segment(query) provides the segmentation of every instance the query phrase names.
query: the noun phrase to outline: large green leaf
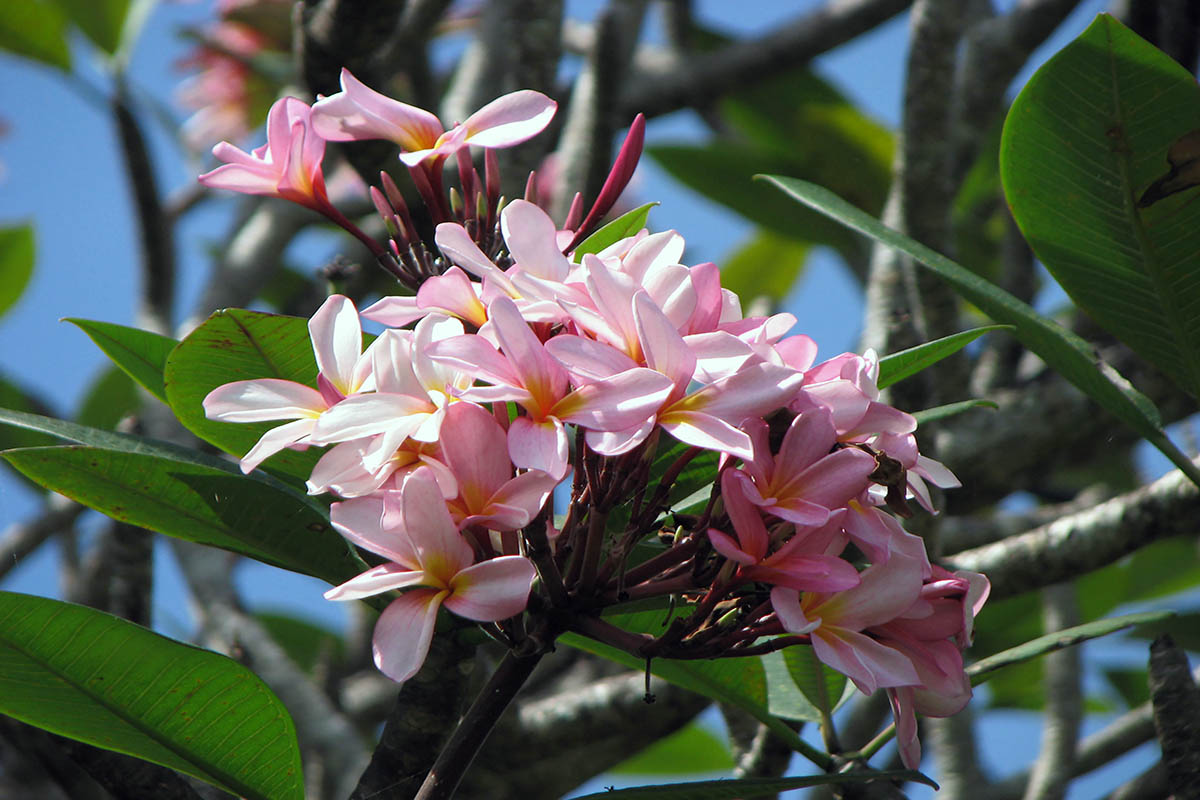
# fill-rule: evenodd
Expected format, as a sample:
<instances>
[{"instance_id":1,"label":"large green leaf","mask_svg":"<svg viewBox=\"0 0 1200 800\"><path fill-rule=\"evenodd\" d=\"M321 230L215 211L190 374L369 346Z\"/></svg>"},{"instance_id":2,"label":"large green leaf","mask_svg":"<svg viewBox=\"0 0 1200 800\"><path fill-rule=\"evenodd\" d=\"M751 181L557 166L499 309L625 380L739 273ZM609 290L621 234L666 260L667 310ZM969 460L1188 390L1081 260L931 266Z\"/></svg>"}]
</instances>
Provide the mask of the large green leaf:
<instances>
[{"instance_id":1,"label":"large green leaf","mask_svg":"<svg viewBox=\"0 0 1200 800\"><path fill-rule=\"evenodd\" d=\"M0 712L25 722L92 745L136 756L209 782L239 796L269 800L304 797L301 761L294 723L279 700L251 671L230 658L174 641L103 612L55 600L0 591Z\"/></svg>"},{"instance_id":2,"label":"large green leaf","mask_svg":"<svg viewBox=\"0 0 1200 800\"><path fill-rule=\"evenodd\" d=\"M0 375L0 411L7 410L33 414L47 410L42 402L23 387ZM34 447L54 444L58 441L55 437L36 430L6 426L0 426L0 450L23 447ZM28 485L40 491L41 487L19 473L15 473Z\"/></svg>"},{"instance_id":3,"label":"large green leaf","mask_svg":"<svg viewBox=\"0 0 1200 800\"><path fill-rule=\"evenodd\" d=\"M5 0L0 6L0 49L41 62L66 71L71 69L71 59L66 36L67 20L56 4L47 0Z\"/></svg>"},{"instance_id":4,"label":"large green leaf","mask_svg":"<svg viewBox=\"0 0 1200 800\"><path fill-rule=\"evenodd\" d=\"M54 0L72 22L97 46L110 55L115 55L122 42L122 35L126 18L131 4L131 0Z\"/></svg>"},{"instance_id":5,"label":"large green leaf","mask_svg":"<svg viewBox=\"0 0 1200 800\"><path fill-rule=\"evenodd\" d=\"M0 316L4 315L21 297L31 278L35 261L35 248L34 231L32 225L0 228Z\"/></svg>"},{"instance_id":6,"label":"large green leaf","mask_svg":"<svg viewBox=\"0 0 1200 800\"><path fill-rule=\"evenodd\" d=\"M919 372L929 366L953 354L984 334L995 330L1011 330L1013 326L1003 325L992 325L973 329L954 334L880 358L877 386L882 389Z\"/></svg>"},{"instance_id":7,"label":"large green leaf","mask_svg":"<svg viewBox=\"0 0 1200 800\"><path fill-rule=\"evenodd\" d=\"M637 775L694 775L707 772L728 772L735 766L727 744L701 724L693 722L673 734L658 741L640 753L608 771L612 774Z\"/></svg>"},{"instance_id":8,"label":"large green leaf","mask_svg":"<svg viewBox=\"0 0 1200 800\"><path fill-rule=\"evenodd\" d=\"M826 189L798 179L776 176L762 176L798 201L827 215L858 232L907 254L943 278L960 294L997 322L1015 326L1014 336L1078 388L1156 447L1196 483L1200 485L1200 470L1167 438L1155 406L1108 365L1101 361L1087 342L1001 289L935 251L890 228Z\"/></svg>"},{"instance_id":9,"label":"large green leaf","mask_svg":"<svg viewBox=\"0 0 1200 800\"><path fill-rule=\"evenodd\" d=\"M227 549L280 567L338 584L366 568L340 536L333 531L324 508L312 498L265 474L242 475L234 463L166 443L89 428L62 421L0 409L0 421L76 442L83 446L38 447L7 451L2 455L11 465L36 482L117 519L180 538Z\"/></svg>"},{"instance_id":10,"label":"large green leaf","mask_svg":"<svg viewBox=\"0 0 1200 800\"><path fill-rule=\"evenodd\" d=\"M273 422L250 424L218 422L206 419L202 402L209 392L224 384L240 380L275 378L293 381L315 387L317 368L305 319L237 309L217 311L178 345L170 355L164 372L167 400L180 422L199 437L238 457L244 455L266 431L283 423ZM311 449L304 452L286 450L272 457L264 466L273 471L304 479L309 477L319 454Z\"/></svg>"},{"instance_id":11,"label":"large green leaf","mask_svg":"<svg viewBox=\"0 0 1200 800\"><path fill-rule=\"evenodd\" d=\"M632 236L645 227L649 212L653 207L657 206L658 202L651 202L627 212L614 219L592 233L572 251L572 257L577 263L586 254L598 253L621 239Z\"/></svg>"},{"instance_id":12,"label":"large green leaf","mask_svg":"<svg viewBox=\"0 0 1200 800\"><path fill-rule=\"evenodd\" d=\"M966 671L975 685L984 682L991 672L1013 665L1023 663L1051 652L1137 625L1159 622L1175 616L1173 611L1149 611L1103 619L1047 634L1004 651L982 659L969 666Z\"/></svg>"},{"instance_id":13,"label":"large green leaf","mask_svg":"<svg viewBox=\"0 0 1200 800\"><path fill-rule=\"evenodd\" d=\"M574 798L574 800L605 800L612 798L619 800L739 800L743 798L774 796L783 791L825 785L841 785L865 783L875 781L917 782L937 788L937 784L918 771L892 771L882 772L864 771L788 778L757 778L733 780L699 781L608 790Z\"/></svg>"},{"instance_id":14,"label":"large green leaf","mask_svg":"<svg viewBox=\"0 0 1200 800\"><path fill-rule=\"evenodd\" d=\"M179 343L174 339L151 332L112 323L73 318L64 319L78 327L119 367L135 381L160 400L167 402L163 376L168 356Z\"/></svg>"},{"instance_id":15,"label":"large green leaf","mask_svg":"<svg viewBox=\"0 0 1200 800\"><path fill-rule=\"evenodd\" d=\"M1191 73L1108 15L1101 15L1088 29L1041 68L1021 92L1006 119L1001 150L1001 176L1014 217L1037 256L1077 304L1104 327L1194 395L1200 395L1200 277L1195 256L1200 250L1200 210L1195 191L1184 191L1141 209L1137 197L1168 170L1168 150L1176 140L1200 127L1200 87Z\"/></svg>"}]
</instances>

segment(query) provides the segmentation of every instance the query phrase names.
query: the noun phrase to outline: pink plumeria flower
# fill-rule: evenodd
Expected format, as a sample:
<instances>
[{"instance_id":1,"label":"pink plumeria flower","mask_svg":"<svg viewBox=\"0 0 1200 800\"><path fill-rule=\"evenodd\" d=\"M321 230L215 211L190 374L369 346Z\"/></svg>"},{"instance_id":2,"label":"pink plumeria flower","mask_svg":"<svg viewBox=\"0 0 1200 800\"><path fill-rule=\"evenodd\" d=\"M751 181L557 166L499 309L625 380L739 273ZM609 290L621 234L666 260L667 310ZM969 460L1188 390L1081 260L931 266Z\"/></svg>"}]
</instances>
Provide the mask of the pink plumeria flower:
<instances>
[{"instance_id":1,"label":"pink plumeria flower","mask_svg":"<svg viewBox=\"0 0 1200 800\"><path fill-rule=\"evenodd\" d=\"M428 158L449 156L470 145L488 148L504 148L520 144L543 130L556 112L556 103L545 95L531 90L522 90L502 96L472 114L463 122L446 131L436 116L427 111L398 101L372 90L343 68L340 76L341 92L318 100L314 106L313 125L319 135L330 141L350 141L381 139L393 141L402 148L401 160L412 168Z\"/></svg>"},{"instance_id":2,"label":"pink plumeria flower","mask_svg":"<svg viewBox=\"0 0 1200 800\"><path fill-rule=\"evenodd\" d=\"M682 442L752 460L753 454L750 437L738 427L747 419L764 416L783 406L795 393L804 375L789 368L760 362L748 366L723 379L689 394L688 389L695 371L696 358L665 313L645 291L637 291L632 298L631 320L620 319L607 338L622 340L622 349L578 336L560 335L547 343L547 349L577 377L596 380L638 364L627 353L631 349L643 356L645 365L671 379L671 392L653 415L626 429L608 432L600 430L588 431L587 442L595 451L608 456L627 452L647 437L656 424Z\"/></svg>"},{"instance_id":3,"label":"pink plumeria flower","mask_svg":"<svg viewBox=\"0 0 1200 800\"><path fill-rule=\"evenodd\" d=\"M960 487L961 483L949 468L940 462L919 454L914 434L902 434L884 433L872 439L870 443L874 448L899 461L906 471L908 492L926 510L931 513L936 513L926 481L942 489Z\"/></svg>"},{"instance_id":4,"label":"pink plumeria flower","mask_svg":"<svg viewBox=\"0 0 1200 800\"><path fill-rule=\"evenodd\" d=\"M487 320L486 306L481 299L482 284L470 280L461 268L453 265L443 274L430 277L423 282L415 296L386 296L362 311L360 316L393 327L402 327L420 319L431 313L438 313L463 320L476 328L483 326Z\"/></svg>"},{"instance_id":5,"label":"pink plumeria flower","mask_svg":"<svg viewBox=\"0 0 1200 800\"><path fill-rule=\"evenodd\" d=\"M508 436L508 454L516 467L541 470L560 480L567 473L569 443L564 423L580 425L590 430L610 431L626 428L652 413L671 392L671 381L653 370L632 368L570 390L568 372L550 355L509 298L501 296L489 305L489 319L493 334L499 342L502 353L481 335L450 338L431 349L434 359L473 374L493 385L468 389L460 396L477 402L516 401L527 413L511 421Z\"/></svg>"},{"instance_id":6,"label":"pink plumeria flower","mask_svg":"<svg viewBox=\"0 0 1200 800\"><path fill-rule=\"evenodd\" d=\"M856 586L861 579L851 563L823 551L837 536L823 537L802 537L798 534L782 548L768 555L771 539L758 509L743 494L741 482L733 478L730 470L722 475L722 498L737 539L715 529L708 529L708 537L719 553L738 565L737 578L750 581L759 581L802 591L837 592Z\"/></svg>"},{"instance_id":7,"label":"pink plumeria flower","mask_svg":"<svg viewBox=\"0 0 1200 800\"><path fill-rule=\"evenodd\" d=\"M331 519L336 529L351 542L387 559L388 563L373 568L324 594L330 600L354 600L398 589L408 589L384 610L376 625L373 638L373 657L380 671L399 683L417 674L428 652L439 607L444 606L455 614L478 622L496 622L523 612L536 574L533 564L522 556L501 556L475 564L473 550L457 529L433 477L418 471L403 484L400 517L390 513L385 526L383 500L373 497L347 501L333 505Z\"/></svg>"},{"instance_id":8,"label":"pink plumeria flower","mask_svg":"<svg viewBox=\"0 0 1200 800\"><path fill-rule=\"evenodd\" d=\"M313 443L326 444L376 436L383 437L364 460L364 468L373 471L391 458L408 437L424 442L437 442L447 406L454 401L471 385L473 378L469 373L432 361L429 356L433 343L462 335L464 331L461 321L438 314L429 314L411 331L387 330L373 344L376 392L349 399L322 416L311 435Z\"/></svg>"},{"instance_id":9,"label":"pink plumeria flower","mask_svg":"<svg viewBox=\"0 0 1200 800\"><path fill-rule=\"evenodd\" d=\"M454 498L458 492L456 478L445 463L439 444L407 439L388 456L379 452L388 444L382 435L338 443L323 454L314 467L307 484L308 494L332 492L343 498L359 497L377 492L399 490L407 477L419 468L426 468L433 474L446 499Z\"/></svg>"},{"instance_id":10,"label":"pink plumeria flower","mask_svg":"<svg viewBox=\"0 0 1200 800\"><path fill-rule=\"evenodd\" d=\"M261 379L233 382L214 389L202 402L208 418L228 422L257 422L281 420L296 420L269 430L241 460L241 469L248 473L268 457L285 448L310 443L310 437L320 417L345 399L373 388L371 349L362 353L362 338L359 318L352 301L342 295L332 295L307 323L318 368L317 388L282 379Z\"/></svg>"},{"instance_id":11,"label":"pink plumeria flower","mask_svg":"<svg viewBox=\"0 0 1200 800\"><path fill-rule=\"evenodd\" d=\"M726 473L743 483L742 490L747 498L766 512L798 525L815 526L824 524L833 509L839 508L868 489L870 475L876 468L875 458L854 447L831 452L838 438L829 411L821 407L797 416L784 436L777 455L770 452L768 424L760 418L750 420L743 427L751 438L754 457L744 462L743 470Z\"/></svg>"},{"instance_id":12,"label":"pink plumeria flower","mask_svg":"<svg viewBox=\"0 0 1200 800\"><path fill-rule=\"evenodd\" d=\"M442 438L442 452L457 481L458 493L448 503L451 514L460 528L475 525L498 531L510 531L525 527L542 509L559 481L542 470L528 470L514 477L512 463L507 454L507 434L490 413L471 403L456 403L448 409L444 425L454 434Z\"/></svg>"},{"instance_id":13,"label":"pink plumeria flower","mask_svg":"<svg viewBox=\"0 0 1200 800\"><path fill-rule=\"evenodd\" d=\"M294 202L329 216L341 218L328 199L321 165L325 148L325 140L314 132L312 124L312 109L300 99L285 97L275 102L269 111L267 123L267 143L248 154L228 142L220 142L213 149L214 156L226 163L199 177L199 182L208 187L250 194L278 197Z\"/></svg>"},{"instance_id":14,"label":"pink plumeria flower","mask_svg":"<svg viewBox=\"0 0 1200 800\"><path fill-rule=\"evenodd\" d=\"M771 600L779 619L788 631L799 634L809 634L816 657L826 664L849 677L864 694L870 694L880 687L914 686L921 682L917 669L908 657L896 649L883 644L863 632L867 628L887 623L911 606L921 595L923 565L918 559L895 553L886 564L874 564L862 573L859 585L845 591L830 593L807 592L802 595L793 588L777 586L771 591Z\"/></svg>"},{"instance_id":15,"label":"pink plumeria flower","mask_svg":"<svg viewBox=\"0 0 1200 800\"><path fill-rule=\"evenodd\" d=\"M871 629L871 634L887 645L905 654L918 670L919 683L913 686L888 688L888 693L897 727L897 740L903 763L911 769L919 768L921 757L915 714L937 717L951 716L964 708L972 696L970 681L964 671L961 652L970 642L974 620L990 593L990 583L982 574L964 571L953 573L935 565L931 578L923 586L920 598L905 612L894 620Z\"/></svg>"},{"instance_id":16,"label":"pink plumeria flower","mask_svg":"<svg viewBox=\"0 0 1200 800\"><path fill-rule=\"evenodd\" d=\"M791 403L791 408L798 413L818 405L830 409L841 442L863 442L880 433L905 434L913 432L917 425L914 417L879 401L879 390L876 383L879 371L878 356L869 349L864 355L845 353L806 370L803 389Z\"/></svg>"}]
</instances>

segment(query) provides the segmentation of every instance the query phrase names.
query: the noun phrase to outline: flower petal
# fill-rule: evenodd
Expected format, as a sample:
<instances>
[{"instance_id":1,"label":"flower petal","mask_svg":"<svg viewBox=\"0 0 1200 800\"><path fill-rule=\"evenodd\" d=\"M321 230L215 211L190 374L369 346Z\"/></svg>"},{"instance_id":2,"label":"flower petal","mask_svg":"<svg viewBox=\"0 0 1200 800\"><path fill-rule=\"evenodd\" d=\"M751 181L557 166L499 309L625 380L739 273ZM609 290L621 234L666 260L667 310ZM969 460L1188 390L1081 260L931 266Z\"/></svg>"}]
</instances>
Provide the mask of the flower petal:
<instances>
[{"instance_id":1,"label":"flower petal","mask_svg":"<svg viewBox=\"0 0 1200 800\"><path fill-rule=\"evenodd\" d=\"M373 651L375 664L382 672L394 681L403 682L414 676L418 672L426 657L432 638L438 610L448 592L431 589L418 589L407 592L393 602L384 610L376 624L373 639Z\"/></svg>"},{"instance_id":2,"label":"flower petal","mask_svg":"<svg viewBox=\"0 0 1200 800\"><path fill-rule=\"evenodd\" d=\"M459 572L452 582L452 593L445 601L446 607L456 614L475 621L492 622L514 616L525 609L536 571L532 563L522 556L501 556L474 565Z\"/></svg>"},{"instance_id":3,"label":"flower petal","mask_svg":"<svg viewBox=\"0 0 1200 800\"><path fill-rule=\"evenodd\" d=\"M507 94L492 101L469 116L463 124L468 133L466 143L477 146L496 148L513 146L527 140L542 131L554 116L557 105L552 99L538 92L526 89Z\"/></svg>"}]
</instances>

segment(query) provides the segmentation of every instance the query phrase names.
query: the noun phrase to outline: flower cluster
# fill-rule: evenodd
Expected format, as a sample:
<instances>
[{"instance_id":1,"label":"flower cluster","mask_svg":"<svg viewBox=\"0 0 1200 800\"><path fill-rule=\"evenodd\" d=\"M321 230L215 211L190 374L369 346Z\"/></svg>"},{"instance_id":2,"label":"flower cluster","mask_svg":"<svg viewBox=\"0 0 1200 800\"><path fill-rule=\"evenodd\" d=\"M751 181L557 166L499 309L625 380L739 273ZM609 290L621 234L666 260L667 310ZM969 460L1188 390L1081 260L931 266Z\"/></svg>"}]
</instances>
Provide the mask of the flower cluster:
<instances>
[{"instance_id":1,"label":"flower cluster","mask_svg":"<svg viewBox=\"0 0 1200 800\"><path fill-rule=\"evenodd\" d=\"M789 333L796 321L789 313L747 318L713 263L683 265L684 239L675 231L589 237L630 177L641 149L638 120L597 203L585 217L578 201L562 228L534 203L520 198L500 207L496 161L490 154L481 180L466 149L514 146L541 131L554 113L554 102L532 91L504 96L447 131L433 115L378 94L344 71L341 92L310 107L295 99L282 100L271 113L267 145L249 155L223 144L213 152L228 163L201 178L210 185L288 198L348 224L325 197L320 168L325 141L381 137L394 141L437 225L428 242L413 225L403 193L387 176L372 193L391 238L372 250L415 294L383 298L359 313L348 297L331 296L308 323L318 371L311 386L279 380L245 380L215 388L203 403L209 418L231 422L287 421L269 430L241 461L247 472L281 449L326 446L309 479L310 493L333 492L332 524L351 541L383 562L325 595L341 601L402 589L378 621L373 644L379 669L401 682L420 669L442 606L518 650L548 646L563 630L576 630L646 659L734 657L804 645L867 693L884 687L892 698L906 764L920 763L913 712L944 716L960 710L971 694L961 658L989 586L982 575L948 572L930 563L921 539L904 531L893 513L908 516L908 497L932 512L928 485L957 486L950 471L917 451L915 418L878 400L876 356L845 354L817 364L813 340ZM655 598L685 601L661 635L629 633L605 621L599 612L620 603ZM457 156L459 186L446 203L442 171L449 157ZM560 483L571 487L565 515L555 518L550 500ZM364 351L360 316L387 327ZM677 497L703 474L700 500Z\"/></svg>"}]
</instances>

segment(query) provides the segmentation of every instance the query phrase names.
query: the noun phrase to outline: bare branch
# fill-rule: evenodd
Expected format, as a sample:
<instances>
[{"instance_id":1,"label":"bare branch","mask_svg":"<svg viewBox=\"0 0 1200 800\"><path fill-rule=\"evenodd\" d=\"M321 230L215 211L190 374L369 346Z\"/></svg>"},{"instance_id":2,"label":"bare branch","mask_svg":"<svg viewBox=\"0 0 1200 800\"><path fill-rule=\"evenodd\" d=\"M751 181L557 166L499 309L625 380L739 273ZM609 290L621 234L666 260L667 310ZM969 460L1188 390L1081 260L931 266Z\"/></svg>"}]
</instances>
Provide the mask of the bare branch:
<instances>
[{"instance_id":1,"label":"bare branch","mask_svg":"<svg viewBox=\"0 0 1200 800\"><path fill-rule=\"evenodd\" d=\"M629 673L597 680L538 699L518 703L516 709L502 720L490 745L484 748L462 787L463 797L487 796L491 800L554 800L593 775L599 774L687 724L711 702L707 698L654 679L651 686L656 702L647 705L643 673ZM510 743L520 741L521 747L515 750Z\"/></svg>"},{"instance_id":2,"label":"bare branch","mask_svg":"<svg viewBox=\"0 0 1200 800\"><path fill-rule=\"evenodd\" d=\"M561 168L558 184L555 188L553 218L564 221L576 192L582 192L586 206L597 197L608 173L618 121L614 115L620 88L624 85L628 63L640 29L645 7L643 2L611 4L596 22L597 33L586 65L575 83L557 154Z\"/></svg>"},{"instance_id":3,"label":"bare branch","mask_svg":"<svg viewBox=\"0 0 1200 800\"><path fill-rule=\"evenodd\" d=\"M1065 516L1047 525L1003 541L958 553L942 560L948 568L985 572L992 582L992 599L999 599L1064 581L1107 565L1151 542L1177 535L1194 534L1197 515L1200 511L1200 490L1178 471L1174 471L1154 483L1112 499L1091 509Z\"/></svg>"},{"instance_id":4,"label":"bare branch","mask_svg":"<svg viewBox=\"0 0 1200 800\"><path fill-rule=\"evenodd\" d=\"M75 503L60 495L54 494L47 499L47 508L37 517L29 521L12 523L4 531L0 539L0 578L16 566L28 555L35 551L51 536L72 526L85 507Z\"/></svg>"},{"instance_id":5,"label":"bare branch","mask_svg":"<svg viewBox=\"0 0 1200 800\"><path fill-rule=\"evenodd\" d=\"M913 0L835 0L780 27L761 37L737 41L718 51L696 55L677 65L632 76L621 102L620 111L622 118L631 118L639 112L650 118L686 108L702 108L718 97L791 67L802 65L872 29L906 9Z\"/></svg>"},{"instance_id":6,"label":"bare branch","mask_svg":"<svg viewBox=\"0 0 1200 800\"><path fill-rule=\"evenodd\" d=\"M940 796L944 796L945 800L967 800L984 794L983 790L988 784L979 764L973 709L969 706L961 712L949 718L927 718L923 720L923 730L928 732L931 747L937 758L939 770Z\"/></svg>"},{"instance_id":7,"label":"bare branch","mask_svg":"<svg viewBox=\"0 0 1200 800\"><path fill-rule=\"evenodd\" d=\"M1024 800L1057 800L1064 796L1072 774L1079 729L1083 717L1082 672L1081 648L1071 647L1048 654L1043 661L1045 672L1045 708L1042 745L1024 795ZM1063 583L1043 589L1044 629L1049 634L1078 624L1080 616L1073 583Z\"/></svg>"},{"instance_id":8,"label":"bare branch","mask_svg":"<svg viewBox=\"0 0 1200 800\"><path fill-rule=\"evenodd\" d=\"M1169 793L1180 799L1200 797L1200 694L1189 670L1187 656L1181 648L1177 647L1169 635L1163 633L1150 645L1149 678L1155 728L1162 751Z\"/></svg>"}]
</instances>

